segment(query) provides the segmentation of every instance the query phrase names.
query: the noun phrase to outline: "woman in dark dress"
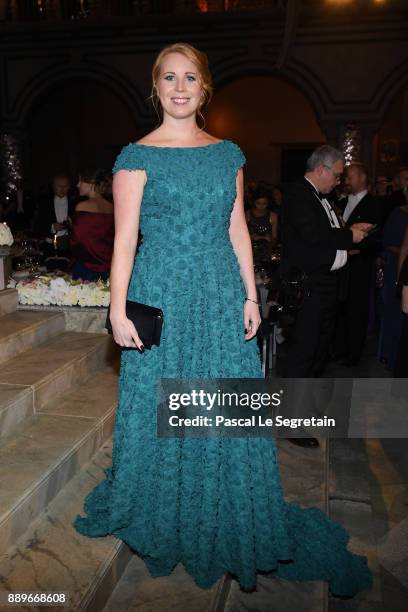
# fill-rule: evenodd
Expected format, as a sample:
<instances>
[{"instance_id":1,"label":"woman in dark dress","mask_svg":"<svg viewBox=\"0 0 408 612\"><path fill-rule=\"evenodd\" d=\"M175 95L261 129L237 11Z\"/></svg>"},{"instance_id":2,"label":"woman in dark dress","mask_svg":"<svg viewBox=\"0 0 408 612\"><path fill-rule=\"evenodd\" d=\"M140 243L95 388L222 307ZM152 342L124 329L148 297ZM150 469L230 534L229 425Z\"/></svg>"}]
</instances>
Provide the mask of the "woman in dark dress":
<instances>
[{"instance_id":1,"label":"woman in dark dress","mask_svg":"<svg viewBox=\"0 0 408 612\"><path fill-rule=\"evenodd\" d=\"M93 281L100 278L106 280L109 276L114 240L114 224L113 205L111 199L111 174L103 170L82 171L79 179L78 188L81 196L88 196L88 200L79 202L74 210L71 240L71 247L74 260L72 272L72 278Z\"/></svg>"},{"instance_id":2,"label":"woman in dark dress","mask_svg":"<svg viewBox=\"0 0 408 612\"><path fill-rule=\"evenodd\" d=\"M246 213L247 222L253 249L254 263L257 264L270 260L272 246L277 243L278 233L278 217L277 213L271 210L270 201L271 199L268 191L265 187L261 186L254 191L252 198L252 206Z\"/></svg>"},{"instance_id":3,"label":"woman in dark dress","mask_svg":"<svg viewBox=\"0 0 408 612\"><path fill-rule=\"evenodd\" d=\"M400 261L401 263L399 275L399 285L402 295L401 304L403 315L402 333L401 334L399 345L394 376L400 378L408 377L408 226L405 232L405 236L403 244L401 248L401 254Z\"/></svg>"},{"instance_id":4,"label":"woman in dark dress","mask_svg":"<svg viewBox=\"0 0 408 612\"><path fill-rule=\"evenodd\" d=\"M408 225L408 204L393 210L388 219L385 225L383 233L383 244L385 251L384 286L382 291L383 308L379 344L379 358L384 361L389 369L394 370L396 362L399 340L401 335L403 319L401 308L400 300L397 295L396 286L398 275L398 264L405 230Z\"/></svg>"}]
</instances>

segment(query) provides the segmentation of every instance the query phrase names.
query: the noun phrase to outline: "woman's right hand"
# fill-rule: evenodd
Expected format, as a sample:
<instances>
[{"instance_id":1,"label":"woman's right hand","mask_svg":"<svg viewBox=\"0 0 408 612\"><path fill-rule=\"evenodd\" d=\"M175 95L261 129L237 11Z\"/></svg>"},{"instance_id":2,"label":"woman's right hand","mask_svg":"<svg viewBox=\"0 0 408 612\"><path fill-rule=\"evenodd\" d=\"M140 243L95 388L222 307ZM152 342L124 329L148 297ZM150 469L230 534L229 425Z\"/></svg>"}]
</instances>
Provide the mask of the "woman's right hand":
<instances>
[{"instance_id":1,"label":"woman's right hand","mask_svg":"<svg viewBox=\"0 0 408 612\"><path fill-rule=\"evenodd\" d=\"M112 327L113 338L118 345L125 347L135 347L143 353L144 348L143 344L132 321L125 316L117 318L111 316L110 319Z\"/></svg>"}]
</instances>

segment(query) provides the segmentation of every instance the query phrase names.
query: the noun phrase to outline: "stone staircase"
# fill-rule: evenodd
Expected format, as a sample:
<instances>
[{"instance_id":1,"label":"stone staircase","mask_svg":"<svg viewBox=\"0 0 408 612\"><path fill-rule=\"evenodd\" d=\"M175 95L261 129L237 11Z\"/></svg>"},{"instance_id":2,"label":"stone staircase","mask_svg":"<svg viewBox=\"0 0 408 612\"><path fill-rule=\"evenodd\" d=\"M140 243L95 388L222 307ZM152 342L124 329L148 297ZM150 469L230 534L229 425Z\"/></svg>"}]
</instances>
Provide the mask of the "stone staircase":
<instances>
[{"instance_id":1,"label":"stone staircase","mask_svg":"<svg viewBox=\"0 0 408 612\"><path fill-rule=\"evenodd\" d=\"M328 592L326 583L318 581L308 582L287 581L268 574L258 574L257 590L249 594L241 590L237 581L227 574L209 590L199 589L180 563L171 575L152 579L140 557L133 556L102 612L299 612L327 612ZM316 506L326 512L328 511L329 469L328 453L329 447L325 440L321 440L321 448L312 450L296 447L286 440L278 440L279 460L285 496L288 501L300 503L304 506Z\"/></svg>"},{"instance_id":2,"label":"stone staircase","mask_svg":"<svg viewBox=\"0 0 408 612\"><path fill-rule=\"evenodd\" d=\"M259 575L257 592L250 594L241 591L237 582L227 575L210 590L199 589L180 564L170 576L152 579L142 560L121 541L113 537L85 538L73 529L72 522L77 513L82 514L84 497L104 477L103 470L111 464L111 438L117 399L118 352L108 334L67 331L63 312L17 310L17 294L15 290L0 291L0 592L65 592L70 599L63 610L97 612L223 612L261 612L303 610L312 612L346 612L346 607L328 599L326 584L322 582L300 583L290 582L265 575ZM323 440L318 450L302 449L280 439L279 458L286 499L306 505L316 506L337 516L339 510L334 499L338 498L338 474L329 469L328 445ZM49 607L21 606L13 609L45 611ZM336 450L335 457L341 464L343 457ZM10 609L0 603L0 612ZM329 483L332 500L329 508Z\"/></svg>"},{"instance_id":3,"label":"stone staircase","mask_svg":"<svg viewBox=\"0 0 408 612\"><path fill-rule=\"evenodd\" d=\"M84 538L70 526L77 513L83 514L83 501L86 494L103 476L102 470L110 464L111 437L117 400L118 352L110 336L104 333L89 333L66 331L64 315L60 312L41 312L17 310L17 291L5 290L0 293L0 591L63 592L69 595L69 604L62 609L99 611L103 608L131 555L127 546L113 537L96 539ZM14 610L44 610L49 607L21 606ZM1 612L11 608L0 603Z\"/></svg>"},{"instance_id":4,"label":"stone staircase","mask_svg":"<svg viewBox=\"0 0 408 612\"><path fill-rule=\"evenodd\" d=\"M279 609L284 598L286 609L300 600L306 609L323 611L327 599L324 584L294 585L289 593L287 582L261 577L258 592L250 596L240 591L236 583L226 575L210 592L199 589L181 565L168 577L152 579L140 558L132 554L127 546L115 538L84 538L73 529L72 522L77 513L83 514L83 498L103 477L103 470L111 463L111 436L117 399L118 354L108 334L67 331L63 314L59 312L17 310L17 295L13 289L0 292L0 544L2 555L0 562L0 591L65 592L69 597L69 604L62 609L72 610L128 612L132 610L227 611ZM326 450L324 444L319 452L309 453L282 441L280 455L286 495L292 499L302 498L325 509L327 500L326 481ZM298 474L299 453L304 455L302 476ZM14 609L43 611L48 608L20 606Z\"/></svg>"}]
</instances>

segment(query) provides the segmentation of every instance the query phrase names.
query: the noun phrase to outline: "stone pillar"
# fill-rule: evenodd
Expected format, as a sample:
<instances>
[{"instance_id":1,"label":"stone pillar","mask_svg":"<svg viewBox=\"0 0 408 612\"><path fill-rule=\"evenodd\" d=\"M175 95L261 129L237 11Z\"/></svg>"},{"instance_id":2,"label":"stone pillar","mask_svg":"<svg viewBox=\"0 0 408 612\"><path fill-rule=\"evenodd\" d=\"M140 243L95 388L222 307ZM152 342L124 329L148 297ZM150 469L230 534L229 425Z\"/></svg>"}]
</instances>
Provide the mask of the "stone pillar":
<instances>
[{"instance_id":1,"label":"stone pillar","mask_svg":"<svg viewBox=\"0 0 408 612\"><path fill-rule=\"evenodd\" d=\"M341 122L338 120L320 120L319 124L326 137L328 144L336 148L340 148L342 135L341 132Z\"/></svg>"}]
</instances>

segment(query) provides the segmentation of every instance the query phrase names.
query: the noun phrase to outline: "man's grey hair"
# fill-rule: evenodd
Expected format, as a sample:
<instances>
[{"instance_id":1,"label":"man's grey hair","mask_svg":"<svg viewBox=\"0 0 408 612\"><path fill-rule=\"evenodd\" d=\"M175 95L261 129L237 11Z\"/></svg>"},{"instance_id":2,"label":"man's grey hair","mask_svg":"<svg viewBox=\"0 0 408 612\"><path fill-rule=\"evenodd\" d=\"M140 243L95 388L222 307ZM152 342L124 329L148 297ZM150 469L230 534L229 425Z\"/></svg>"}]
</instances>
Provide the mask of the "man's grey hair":
<instances>
[{"instance_id":1,"label":"man's grey hair","mask_svg":"<svg viewBox=\"0 0 408 612\"><path fill-rule=\"evenodd\" d=\"M307 161L306 167L307 171L311 171L315 170L318 166L323 165L331 167L338 161L342 161L344 164L344 156L342 152L329 145L322 145L314 150L310 156Z\"/></svg>"}]
</instances>

